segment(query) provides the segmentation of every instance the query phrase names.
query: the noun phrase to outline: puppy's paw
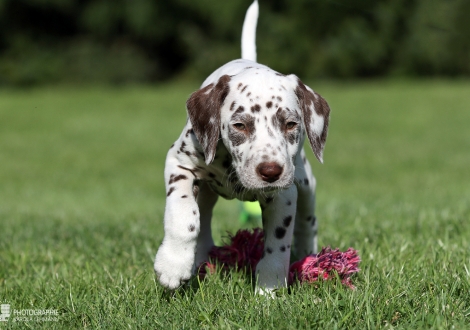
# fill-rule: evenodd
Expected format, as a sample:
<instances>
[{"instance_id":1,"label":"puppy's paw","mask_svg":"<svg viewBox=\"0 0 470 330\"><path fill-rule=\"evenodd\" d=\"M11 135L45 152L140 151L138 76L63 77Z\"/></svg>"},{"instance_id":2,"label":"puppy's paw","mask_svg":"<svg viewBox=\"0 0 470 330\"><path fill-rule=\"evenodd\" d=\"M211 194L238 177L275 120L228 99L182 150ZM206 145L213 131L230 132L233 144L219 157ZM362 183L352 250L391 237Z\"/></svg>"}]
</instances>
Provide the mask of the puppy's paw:
<instances>
[{"instance_id":1,"label":"puppy's paw","mask_svg":"<svg viewBox=\"0 0 470 330\"><path fill-rule=\"evenodd\" d=\"M158 251L155 259L154 268L156 274L162 286L172 290L177 288L191 277L194 260L194 253L188 253L185 251L176 251L166 247L165 245L162 245Z\"/></svg>"},{"instance_id":2,"label":"puppy's paw","mask_svg":"<svg viewBox=\"0 0 470 330\"><path fill-rule=\"evenodd\" d=\"M276 298L276 289L270 289L266 288L256 287L255 292L255 294L262 295L272 299Z\"/></svg>"},{"instance_id":3,"label":"puppy's paw","mask_svg":"<svg viewBox=\"0 0 470 330\"><path fill-rule=\"evenodd\" d=\"M268 255L259 262L256 267L257 284L255 292L258 294L267 296L274 297L277 290L287 287L287 280L288 260L286 264L286 262L282 260L270 258L268 257L273 255L272 254Z\"/></svg>"}]
</instances>

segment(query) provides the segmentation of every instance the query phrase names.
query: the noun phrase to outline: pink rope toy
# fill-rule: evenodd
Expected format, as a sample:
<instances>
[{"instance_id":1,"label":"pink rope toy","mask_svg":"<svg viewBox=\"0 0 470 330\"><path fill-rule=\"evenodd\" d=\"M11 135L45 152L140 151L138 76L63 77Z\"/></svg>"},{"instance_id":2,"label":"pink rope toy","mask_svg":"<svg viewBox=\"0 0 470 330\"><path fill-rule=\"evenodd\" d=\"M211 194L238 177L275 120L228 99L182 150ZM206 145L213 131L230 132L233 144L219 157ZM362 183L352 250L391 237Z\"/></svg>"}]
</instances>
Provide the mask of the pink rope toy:
<instances>
[{"instance_id":1,"label":"pink rope toy","mask_svg":"<svg viewBox=\"0 0 470 330\"><path fill-rule=\"evenodd\" d=\"M359 271L358 264L361 261L357 251L351 248L344 252L329 247L325 247L317 254L312 254L307 256L302 259L291 264L289 271L288 284L291 285L297 281L301 283L311 283L321 280L331 280L339 278L342 284L352 289L356 289L351 282L351 276ZM262 258L264 249L264 235L263 230L259 228L255 228L252 232L249 230L239 230L234 237L229 234L230 243L221 247L213 246L209 252L209 260L200 265L198 275L202 278L208 274L215 274L217 262L223 270L250 271L253 273L259 260Z\"/></svg>"}]
</instances>

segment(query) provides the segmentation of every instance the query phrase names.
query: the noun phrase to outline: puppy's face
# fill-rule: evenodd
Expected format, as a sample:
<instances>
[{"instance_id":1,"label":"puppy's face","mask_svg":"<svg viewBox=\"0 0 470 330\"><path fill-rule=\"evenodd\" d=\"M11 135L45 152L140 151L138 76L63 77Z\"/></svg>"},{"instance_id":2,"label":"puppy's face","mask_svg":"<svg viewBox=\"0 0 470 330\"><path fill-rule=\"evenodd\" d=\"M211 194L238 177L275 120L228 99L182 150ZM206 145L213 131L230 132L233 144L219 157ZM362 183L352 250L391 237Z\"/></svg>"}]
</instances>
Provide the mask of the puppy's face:
<instances>
[{"instance_id":1,"label":"puppy's face","mask_svg":"<svg viewBox=\"0 0 470 330\"><path fill-rule=\"evenodd\" d=\"M242 185L248 189L259 189L268 190L288 187L294 181L294 161L299 149L303 143L306 133L316 156L321 161L328 126L329 108L324 99L309 89L295 75L285 76L268 69L249 68L234 76L222 76L215 85L211 84L194 93L187 102L189 116L198 140L203 147L207 164L212 162L219 137L221 137L225 146L232 156L233 166Z\"/></svg>"},{"instance_id":2,"label":"puppy's face","mask_svg":"<svg viewBox=\"0 0 470 330\"><path fill-rule=\"evenodd\" d=\"M246 71L230 79L230 91L226 98L221 110L221 134L224 144L231 154L233 161L233 166L243 186L249 189L270 189L283 188L292 184L294 179L294 160L300 144L303 140L303 133L302 112L293 87L297 82L283 76L277 76L273 73L267 72L255 74Z\"/></svg>"}]
</instances>

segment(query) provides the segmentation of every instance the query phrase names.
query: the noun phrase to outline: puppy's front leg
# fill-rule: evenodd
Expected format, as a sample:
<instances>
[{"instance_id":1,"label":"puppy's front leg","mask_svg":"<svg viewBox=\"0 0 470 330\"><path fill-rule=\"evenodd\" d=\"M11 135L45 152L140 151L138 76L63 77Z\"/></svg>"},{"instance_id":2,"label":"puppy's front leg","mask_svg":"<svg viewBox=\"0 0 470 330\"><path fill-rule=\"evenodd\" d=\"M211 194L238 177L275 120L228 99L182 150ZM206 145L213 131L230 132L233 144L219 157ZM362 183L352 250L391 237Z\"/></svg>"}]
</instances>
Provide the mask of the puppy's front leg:
<instances>
[{"instance_id":1,"label":"puppy's front leg","mask_svg":"<svg viewBox=\"0 0 470 330\"><path fill-rule=\"evenodd\" d=\"M287 286L288 273L289 269L290 253L296 210L297 192L295 185L292 186L276 195L272 198L267 198L260 201L262 209L263 226L265 238L264 255L256 267L257 281L257 292L262 293L271 291L276 288Z\"/></svg>"},{"instance_id":2,"label":"puppy's front leg","mask_svg":"<svg viewBox=\"0 0 470 330\"><path fill-rule=\"evenodd\" d=\"M200 232L198 236L197 243L196 255L195 260L195 267L199 267L202 262L209 260L208 254L210 250L214 244L212 236L211 225L212 214L213 208L218 199L218 195L214 192L213 192L206 182L201 181L199 185L199 192L197 196L197 201L199 209L200 215ZM198 269L193 269L195 273Z\"/></svg>"},{"instance_id":3,"label":"puppy's front leg","mask_svg":"<svg viewBox=\"0 0 470 330\"><path fill-rule=\"evenodd\" d=\"M178 161L172 157L168 157L165 168L165 176L167 196L164 218L164 224L165 236L156 256L154 268L161 284L170 289L176 289L183 282L190 278L194 262L196 249L197 238L200 230L199 211L196 199L193 193L193 188L196 177L192 169L180 165Z\"/></svg>"},{"instance_id":4,"label":"puppy's front leg","mask_svg":"<svg viewBox=\"0 0 470 330\"><path fill-rule=\"evenodd\" d=\"M315 215L315 196L316 180L312 173L310 164L306 158L303 150L297 157L295 170L296 184L298 193L297 210L294 234L294 252L297 258L301 258L309 254L317 253L317 228L318 224Z\"/></svg>"}]
</instances>

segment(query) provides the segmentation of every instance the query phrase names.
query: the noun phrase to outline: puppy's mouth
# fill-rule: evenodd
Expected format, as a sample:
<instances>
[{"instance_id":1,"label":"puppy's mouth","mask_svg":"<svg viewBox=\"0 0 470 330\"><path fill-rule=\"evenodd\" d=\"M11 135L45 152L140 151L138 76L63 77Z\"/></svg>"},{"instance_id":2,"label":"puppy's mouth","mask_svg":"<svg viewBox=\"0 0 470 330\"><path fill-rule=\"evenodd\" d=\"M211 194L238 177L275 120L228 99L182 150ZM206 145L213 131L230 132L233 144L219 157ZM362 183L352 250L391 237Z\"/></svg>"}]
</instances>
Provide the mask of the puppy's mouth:
<instances>
[{"instance_id":1,"label":"puppy's mouth","mask_svg":"<svg viewBox=\"0 0 470 330\"><path fill-rule=\"evenodd\" d=\"M247 166L247 163L242 166L238 165L235 172L238 179L238 184L248 190L255 190L268 193L274 192L288 188L294 183L294 175L292 166L286 165L281 166L276 163L272 162L270 163L260 163L255 166Z\"/></svg>"},{"instance_id":2,"label":"puppy's mouth","mask_svg":"<svg viewBox=\"0 0 470 330\"><path fill-rule=\"evenodd\" d=\"M293 183L293 179L291 180L287 180L284 178L279 179L275 182L270 183L257 178L258 179L246 181L245 183L243 179L239 180L243 187L249 190L255 190L268 193L274 192L285 189L292 185Z\"/></svg>"},{"instance_id":3,"label":"puppy's mouth","mask_svg":"<svg viewBox=\"0 0 470 330\"><path fill-rule=\"evenodd\" d=\"M284 180L279 180L279 181L272 183L265 183L268 184L264 186L260 189L267 192L285 189L292 185L293 184L293 180L288 180L287 182Z\"/></svg>"},{"instance_id":4,"label":"puppy's mouth","mask_svg":"<svg viewBox=\"0 0 470 330\"><path fill-rule=\"evenodd\" d=\"M266 187L263 187L259 189L262 190L266 192L276 191L277 190L285 188L286 187L280 186L270 186Z\"/></svg>"}]
</instances>

